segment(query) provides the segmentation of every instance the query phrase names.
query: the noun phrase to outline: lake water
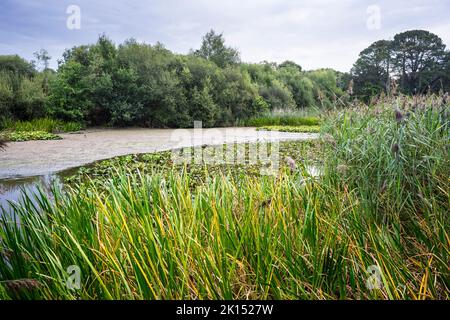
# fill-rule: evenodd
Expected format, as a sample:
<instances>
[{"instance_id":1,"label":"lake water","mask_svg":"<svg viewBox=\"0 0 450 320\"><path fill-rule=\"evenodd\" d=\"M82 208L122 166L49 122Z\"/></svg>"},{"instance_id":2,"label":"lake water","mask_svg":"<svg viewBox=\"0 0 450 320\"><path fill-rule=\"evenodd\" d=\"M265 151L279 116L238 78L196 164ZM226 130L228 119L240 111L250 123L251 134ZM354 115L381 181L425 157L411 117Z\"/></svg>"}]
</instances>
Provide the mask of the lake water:
<instances>
[{"instance_id":1,"label":"lake water","mask_svg":"<svg viewBox=\"0 0 450 320\"><path fill-rule=\"evenodd\" d=\"M219 145L227 143L235 143L298 140L305 140L317 138L317 134L307 133L289 133L258 131L254 128L215 128L211 129L125 129L91 130L75 134L62 134L63 140L45 141L33 141L9 143L5 151L0 152L0 205L9 209L9 201L18 202L23 195L22 190L34 194L40 185L45 192L49 193L52 183L61 184L61 175L67 174L67 170L85 165L101 160L123 155L132 154L148 153L185 147L207 145Z\"/></svg>"}]
</instances>

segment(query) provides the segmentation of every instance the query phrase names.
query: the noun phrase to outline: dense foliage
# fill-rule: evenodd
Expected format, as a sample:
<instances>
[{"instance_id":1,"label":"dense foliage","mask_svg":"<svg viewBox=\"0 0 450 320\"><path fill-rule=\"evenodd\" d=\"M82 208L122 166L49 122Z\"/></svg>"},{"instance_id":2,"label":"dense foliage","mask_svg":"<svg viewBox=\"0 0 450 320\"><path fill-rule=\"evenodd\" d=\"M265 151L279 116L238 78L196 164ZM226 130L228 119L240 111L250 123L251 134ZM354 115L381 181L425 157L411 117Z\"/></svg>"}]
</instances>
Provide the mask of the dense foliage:
<instances>
[{"instance_id":1,"label":"dense foliage","mask_svg":"<svg viewBox=\"0 0 450 320\"><path fill-rule=\"evenodd\" d=\"M130 39L117 46L103 34L95 44L74 47L65 51L57 72L48 69L50 57L44 49L34 54L38 62L29 63L17 56L0 56L0 125L5 119L24 120L45 117L81 122L87 125L166 127L191 127L194 120L201 120L206 127L233 125L275 110L297 110L309 107L326 109L335 105L346 106L351 96L367 100L376 95L394 90L407 94L413 94L450 89L450 54L439 37L429 32L421 30L407 31L396 35L392 41L381 40L376 42L361 52L350 73L343 73L328 69L304 71L301 66L292 61L286 61L280 64L266 62L256 63L241 63L238 50L225 45L223 34L218 34L211 30L204 37L200 48L186 55L176 54L164 48L162 44L149 45ZM36 65L42 66L38 72Z\"/></svg>"},{"instance_id":2,"label":"dense foliage","mask_svg":"<svg viewBox=\"0 0 450 320\"><path fill-rule=\"evenodd\" d=\"M376 41L360 53L359 58L353 66L351 73L354 83L353 90L356 96L366 99L381 93L388 93L392 90L398 90L405 94L421 94L427 92L450 91L450 52L445 50L445 45L438 36L427 31L421 30L412 30L397 34L392 41L382 40Z\"/></svg>"},{"instance_id":3,"label":"dense foliage","mask_svg":"<svg viewBox=\"0 0 450 320\"><path fill-rule=\"evenodd\" d=\"M46 95L44 91L44 80L52 75L50 71L46 70L42 72L37 72L33 64L29 63L18 56L0 56L0 120L6 118L25 119L29 119L42 116L45 114Z\"/></svg>"},{"instance_id":4,"label":"dense foliage","mask_svg":"<svg viewBox=\"0 0 450 320\"><path fill-rule=\"evenodd\" d=\"M287 61L279 65L267 63L255 64L241 64L238 50L225 46L223 36L211 31L204 36L201 48L187 55L174 54L159 43L152 45L143 44L131 39L117 46L105 36L101 36L96 44L75 47L65 51L56 74L48 69L48 54L44 51L35 54L43 66L43 72L38 72L35 66L18 57L3 57L0 61L0 105L3 118L24 119L46 116L69 121L78 121L90 125L166 127L191 127L194 120L202 120L204 126L217 126L230 125L274 109L295 109L314 106L319 107L329 107L333 101L345 94L337 85L337 73L332 70L321 70L305 72L295 63Z\"/></svg>"}]
</instances>

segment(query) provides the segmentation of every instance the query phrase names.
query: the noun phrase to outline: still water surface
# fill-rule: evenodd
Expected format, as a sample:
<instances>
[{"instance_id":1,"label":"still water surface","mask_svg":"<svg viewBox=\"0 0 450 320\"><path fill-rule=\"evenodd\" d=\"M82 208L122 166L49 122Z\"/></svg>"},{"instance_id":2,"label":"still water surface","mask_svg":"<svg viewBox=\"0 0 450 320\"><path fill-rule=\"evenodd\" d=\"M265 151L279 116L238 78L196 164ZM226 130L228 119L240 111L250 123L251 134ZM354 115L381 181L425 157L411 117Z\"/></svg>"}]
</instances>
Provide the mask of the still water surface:
<instances>
[{"instance_id":1,"label":"still water surface","mask_svg":"<svg viewBox=\"0 0 450 320\"><path fill-rule=\"evenodd\" d=\"M317 138L317 134L305 133L289 133L258 131L254 128L214 128L201 130L191 129L125 129L91 130L76 134L62 134L63 140L47 141L34 141L9 143L4 152L0 152L0 205L10 211L9 201L18 202L23 196L23 190L30 194L37 192L39 185L45 193L50 193L52 184L61 185L62 176L72 173L75 168L101 160L123 155L156 152L182 147L199 146L204 144L217 145L234 142L238 143L264 141L304 140Z\"/></svg>"}]
</instances>

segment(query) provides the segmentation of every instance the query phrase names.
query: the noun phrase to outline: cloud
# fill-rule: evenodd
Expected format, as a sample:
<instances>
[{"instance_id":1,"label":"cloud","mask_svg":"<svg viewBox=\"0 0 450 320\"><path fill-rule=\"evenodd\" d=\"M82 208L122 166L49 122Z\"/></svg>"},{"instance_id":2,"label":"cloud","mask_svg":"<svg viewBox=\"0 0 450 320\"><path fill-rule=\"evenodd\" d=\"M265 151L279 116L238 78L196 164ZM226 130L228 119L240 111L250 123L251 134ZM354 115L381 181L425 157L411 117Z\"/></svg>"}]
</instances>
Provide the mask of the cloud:
<instances>
[{"instance_id":1,"label":"cloud","mask_svg":"<svg viewBox=\"0 0 450 320\"><path fill-rule=\"evenodd\" d=\"M131 37L150 43L163 42L167 48L180 53L187 53L189 49L199 47L202 35L212 28L224 34L228 44L239 49L244 61L257 62L264 60L280 62L288 59L295 61L307 69L330 67L347 72L357 58L359 52L375 40L392 38L396 33L410 29L426 29L436 33L449 44L450 27L447 16L450 6L445 0L371 1L344 0L340 1L316 0L234 0L222 1L200 0L168 0L164 1L146 0L99 1L81 0L3 0L0 4L0 54L17 53L31 60L33 51L46 48L53 57L53 67L65 48L95 42L99 34L105 33L117 43ZM67 30L66 25L66 7L72 3L81 7L81 30ZM367 8L370 4L380 7L381 29L369 30L366 25L368 16Z\"/></svg>"}]
</instances>

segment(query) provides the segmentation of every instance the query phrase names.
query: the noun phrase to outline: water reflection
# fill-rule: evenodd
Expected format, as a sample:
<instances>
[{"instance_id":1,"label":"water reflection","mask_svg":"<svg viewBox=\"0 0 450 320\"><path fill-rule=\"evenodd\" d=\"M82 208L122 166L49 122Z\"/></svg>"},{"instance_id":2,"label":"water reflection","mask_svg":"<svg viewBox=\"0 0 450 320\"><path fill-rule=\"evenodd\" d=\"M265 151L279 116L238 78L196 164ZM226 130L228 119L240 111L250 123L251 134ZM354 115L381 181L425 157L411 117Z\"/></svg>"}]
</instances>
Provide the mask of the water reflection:
<instances>
[{"instance_id":1,"label":"water reflection","mask_svg":"<svg viewBox=\"0 0 450 320\"><path fill-rule=\"evenodd\" d=\"M24 192L29 195L32 202L37 203L33 195L38 193L39 188L52 199L52 186L61 187L62 185L61 177L57 174L50 174L48 175L14 179L0 180L0 215L11 212L11 203L20 203L24 198Z\"/></svg>"}]
</instances>

